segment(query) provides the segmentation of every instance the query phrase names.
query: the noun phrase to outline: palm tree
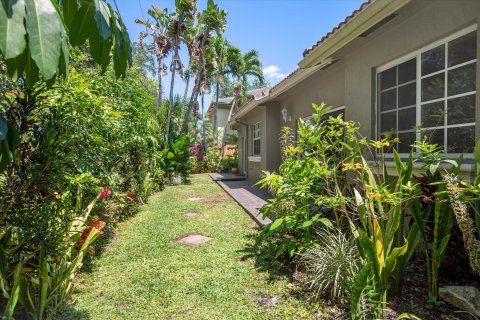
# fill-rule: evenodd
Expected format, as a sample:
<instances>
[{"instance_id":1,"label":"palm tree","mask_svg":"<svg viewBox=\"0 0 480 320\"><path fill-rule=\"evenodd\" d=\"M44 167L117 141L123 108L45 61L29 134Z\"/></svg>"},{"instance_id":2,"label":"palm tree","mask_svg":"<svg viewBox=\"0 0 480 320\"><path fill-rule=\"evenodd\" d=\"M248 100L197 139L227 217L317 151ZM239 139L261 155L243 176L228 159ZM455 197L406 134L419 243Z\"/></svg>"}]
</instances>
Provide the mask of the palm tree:
<instances>
[{"instance_id":1,"label":"palm tree","mask_svg":"<svg viewBox=\"0 0 480 320\"><path fill-rule=\"evenodd\" d=\"M226 11L221 9L215 4L213 0L208 0L207 7L200 16L199 28L200 32L196 38L196 50L198 50L197 68L197 72L194 85L188 106L186 111L182 128L182 132L185 133L188 131L189 120L195 106L198 102L198 97L200 92L200 88L205 85L207 77L205 67L205 50L212 36L212 32L214 32L218 35L222 34L226 25Z\"/></svg>"},{"instance_id":2,"label":"palm tree","mask_svg":"<svg viewBox=\"0 0 480 320\"><path fill-rule=\"evenodd\" d=\"M197 35L199 34L198 25L193 23L187 28L187 32L183 33L183 42L187 45L189 61L186 69L184 72L185 88L183 98L184 103L186 103L188 94L190 81L192 76L196 73L197 69L198 61L198 51L196 39Z\"/></svg>"},{"instance_id":3,"label":"palm tree","mask_svg":"<svg viewBox=\"0 0 480 320\"><path fill-rule=\"evenodd\" d=\"M146 11L154 20L156 24L140 19L136 19L135 22L144 25L149 29L149 33L140 32L140 45L144 47L144 39L149 36L153 37L153 41L150 47L153 51L157 59L158 94L158 110L161 111L163 101L162 76L166 75L167 68L164 62L165 57L167 56L171 49L171 44L167 36L169 21L168 9L162 10L154 5L152 5L153 10L150 9Z\"/></svg>"},{"instance_id":4,"label":"palm tree","mask_svg":"<svg viewBox=\"0 0 480 320\"><path fill-rule=\"evenodd\" d=\"M176 12L170 15L170 20L168 32L173 49L173 53L170 68L171 74L170 89L169 102L166 122L165 126L166 142L166 146L168 149L170 138L170 125L172 113L174 96L174 85L177 70L183 78L183 66L180 58L179 51L184 34L188 34L189 27L190 27L194 24L192 23L196 9L196 0L184 0L182 1L176 1Z\"/></svg>"},{"instance_id":5,"label":"palm tree","mask_svg":"<svg viewBox=\"0 0 480 320\"><path fill-rule=\"evenodd\" d=\"M248 86L249 77L252 77L263 83L264 77L261 68L262 64L259 58L259 53L255 50L251 50L247 52L242 56L239 49L235 47L228 47L228 66L230 74L237 79L234 89L234 95L227 122L230 121L231 116L237 103L243 103L246 98L246 93ZM221 152L223 157L223 151L225 143L227 131L225 127L222 140L222 148Z\"/></svg>"},{"instance_id":6,"label":"palm tree","mask_svg":"<svg viewBox=\"0 0 480 320\"><path fill-rule=\"evenodd\" d=\"M261 68L262 64L259 58L259 54L257 50L251 50L243 55L243 63L240 70L238 80L241 81L242 93L246 93L248 86L248 80L250 76L261 82L265 81L264 80L264 76Z\"/></svg>"}]
</instances>

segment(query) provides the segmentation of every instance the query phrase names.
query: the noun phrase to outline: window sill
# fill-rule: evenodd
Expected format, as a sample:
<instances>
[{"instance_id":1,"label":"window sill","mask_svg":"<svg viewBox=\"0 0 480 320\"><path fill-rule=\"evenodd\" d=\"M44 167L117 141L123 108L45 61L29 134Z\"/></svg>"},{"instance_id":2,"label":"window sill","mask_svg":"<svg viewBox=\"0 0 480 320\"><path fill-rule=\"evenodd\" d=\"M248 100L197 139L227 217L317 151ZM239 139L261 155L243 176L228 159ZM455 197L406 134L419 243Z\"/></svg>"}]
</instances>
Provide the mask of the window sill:
<instances>
[{"instance_id":1,"label":"window sill","mask_svg":"<svg viewBox=\"0 0 480 320\"><path fill-rule=\"evenodd\" d=\"M261 162L261 156L249 156L248 159L249 162Z\"/></svg>"}]
</instances>

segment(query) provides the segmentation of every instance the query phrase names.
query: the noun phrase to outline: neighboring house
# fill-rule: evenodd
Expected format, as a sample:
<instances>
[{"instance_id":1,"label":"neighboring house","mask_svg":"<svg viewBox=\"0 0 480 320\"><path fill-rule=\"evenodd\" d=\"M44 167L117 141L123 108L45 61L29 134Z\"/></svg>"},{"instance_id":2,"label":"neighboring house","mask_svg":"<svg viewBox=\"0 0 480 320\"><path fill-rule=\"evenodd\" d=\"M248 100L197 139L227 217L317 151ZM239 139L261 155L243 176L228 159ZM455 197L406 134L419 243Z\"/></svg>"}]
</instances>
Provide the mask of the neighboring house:
<instances>
[{"instance_id":1,"label":"neighboring house","mask_svg":"<svg viewBox=\"0 0 480 320\"><path fill-rule=\"evenodd\" d=\"M295 130L298 119L308 117L312 114L311 104L324 102L335 107L332 111L336 114L343 112L345 119L358 122L361 126L361 134L372 139L379 138L381 132L396 130L402 142L399 147L400 152L407 152L412 141L422 138L415 127L420 126L433 134L433 142L443 145L447 156L455 157L463 153L465 158L471 158L475 142L480 136L480 98L478 94L480 81L480 34L477 29L480 24L480 0L372 0L365 3L314 45L304 51L304 57L299 63L299 68L274 87L255 96L233 113L228 124L239 133L239 170L253 182L258 180L262 170L276 170L281 162L279 135L281 127L288 126Z\"/></svg>"},{"instance_id":2,"label":"neighboring house","mask_svg":"<svg viewBox=\"0 0 480 320\"><path fill-rule=\"evenodd\" d=\"M216 101L214 97L208 109L206 114L206 118L214 125L214 120L215 114L217 118L217 123L218 137L220 141L221 141L225 126L227 128L227 135L233 134L237 133L233 130L232 130L227 126L228 120L234 97L219 98L218 102L218 106L216 114L214 112L215 108ZM255 89L247 91L247 99L252 99L255 94L266 88L262 88L260 89Z\"/></svg>"},{"instance_id":3,"label":"neighboring house","mask_svg":"<svg viewBox=\"0 0 480 320\"><path fill-rule=\"evenodd\" d=\"M215 102L216 104L215 97L210 106L208 110L207 109L206 117L212 124L213 127L214 123L214 117L217 116L217 127L219 143L221 141L223 134L225 128L227 127L227 131L227 135L232 133L235 131L230 130L227 125L228 118L233 100L233 97L227 97L225 98L219 98L218 102L218 106L216 114L214 113L215 109Z\"/></svg>"}]
</instances>

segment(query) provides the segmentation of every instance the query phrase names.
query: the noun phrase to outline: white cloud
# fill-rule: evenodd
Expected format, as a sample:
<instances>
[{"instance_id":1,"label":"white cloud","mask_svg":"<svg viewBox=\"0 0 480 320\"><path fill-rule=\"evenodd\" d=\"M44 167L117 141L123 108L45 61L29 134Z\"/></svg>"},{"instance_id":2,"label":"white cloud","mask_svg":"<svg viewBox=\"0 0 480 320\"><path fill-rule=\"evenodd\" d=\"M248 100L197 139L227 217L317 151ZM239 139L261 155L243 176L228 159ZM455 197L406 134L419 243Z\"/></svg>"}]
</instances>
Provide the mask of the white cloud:
<instances>
[{"instance_id":1,"label":"white cloud","mask_svg":"<svg viewBox=\"0 0 480 320\"><path fill-rule=\"evenodd\" d=\"M281 68L275 65L270 65L265 67L264 67L262 71L267 78L280 80L286 77L286 75L285 73L281 73Z\"/></svg>"}]
</instances>

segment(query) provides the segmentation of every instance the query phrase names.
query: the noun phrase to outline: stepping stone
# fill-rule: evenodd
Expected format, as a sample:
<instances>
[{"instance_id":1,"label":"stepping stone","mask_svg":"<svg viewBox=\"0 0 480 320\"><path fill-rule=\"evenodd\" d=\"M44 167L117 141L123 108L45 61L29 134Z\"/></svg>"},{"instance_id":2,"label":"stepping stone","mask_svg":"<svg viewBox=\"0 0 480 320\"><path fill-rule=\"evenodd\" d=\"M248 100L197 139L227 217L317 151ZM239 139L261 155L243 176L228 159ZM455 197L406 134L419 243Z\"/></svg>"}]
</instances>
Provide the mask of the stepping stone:
<instances>
[{"instance_id":1,"label":"stepping stone","mask_svg":"<svg viewBox=\"0 0 480 320\"><path fill-rule=\"evenodd\" d=\"M207 242L213 239L213 238L205 236L200 234L194 233L187 235L180 238L176 239L176 242L187 245L192 246L197 246Z\"/></svg>"},{"instance_id":2,"label":"stepping stone","mask_svg":"<svg viewBox=\"0 0 480 320\"><path fill-rule=\"evenodd\" d=\"M190 197L192 198L188 198L187 200L192 201L198 201L203 199L199 197Z\"/></svg>"},{"instance_id":3,"label":"stepping stone","mask_svg":"<svg viewBox=\"0 0 480 320\"><path fill-rule=\"evenodd\" d=\"M199 213L193 212L188 212L184 214L184 216L189 217L195 217L200 215Z\"/></svg>"},{"instance_id":4,"label":"stepping stone","mask_svg":"<svg viewBox=\"0 0 480 320\"><path fill-rule=\"evenodd\" d=\"M280 296L276 295L271 296L267 295L261 295L257 297L256 296L256 301L259 306L262 307L268 308L272 308L276 305L279 300L280 302Z\"/></svg>"},{"instance_id":5,"label":"stepping stone","mask_svg":"<svg viewBox=\"0 0 480 320\"><path fill-rule=\"evenodd\" d=\"M454 306L458 308L474 315L480 318L480 290L472 286L447 286L439 288L439 297Z\"/></svg>"}]
</instances>

